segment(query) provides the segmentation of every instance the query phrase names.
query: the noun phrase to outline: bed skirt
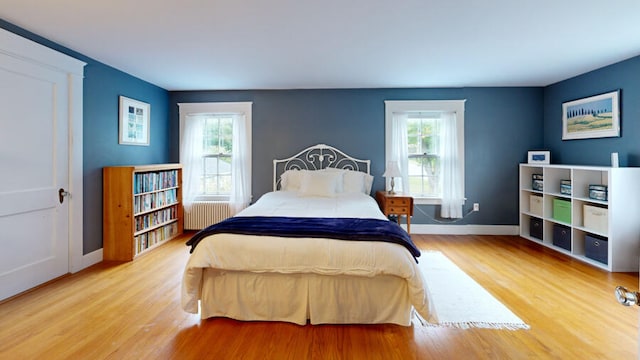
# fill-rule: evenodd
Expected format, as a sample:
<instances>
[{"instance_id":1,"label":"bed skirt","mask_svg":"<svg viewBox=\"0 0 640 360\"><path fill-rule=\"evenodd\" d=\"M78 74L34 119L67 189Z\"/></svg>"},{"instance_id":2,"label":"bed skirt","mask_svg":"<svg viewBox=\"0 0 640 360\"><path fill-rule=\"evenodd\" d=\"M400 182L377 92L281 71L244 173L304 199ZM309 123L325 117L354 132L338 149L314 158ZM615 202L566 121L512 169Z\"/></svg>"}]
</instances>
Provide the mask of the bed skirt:
<instances>
[{"instance_id":1,"label":"bed skirt","mask_svg":"<svg viewBox=\"0 0 640 360\"><path fill-rule=\"evenodd\" d=\"M372 277L337 275L261 273L233 271L223 271L211 268L205 268L202 281L200 308L201 318L224 317L246 321L281 321L304 325L308 323L315 324L370 324L389 323L407 326L411 325L412 306L409 300L409 292L406 280L393 275L383 275Z\"/></svg>"}]
</instances>

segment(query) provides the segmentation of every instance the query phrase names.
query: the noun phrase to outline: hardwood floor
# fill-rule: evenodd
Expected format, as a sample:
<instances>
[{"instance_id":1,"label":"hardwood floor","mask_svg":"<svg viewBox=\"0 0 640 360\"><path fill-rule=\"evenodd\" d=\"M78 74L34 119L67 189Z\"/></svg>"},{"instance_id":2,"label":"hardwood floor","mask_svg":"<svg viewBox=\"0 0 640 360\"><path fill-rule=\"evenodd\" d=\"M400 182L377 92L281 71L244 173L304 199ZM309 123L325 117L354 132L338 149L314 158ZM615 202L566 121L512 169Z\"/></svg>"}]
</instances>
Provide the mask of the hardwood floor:
<instances>
[{"instance_id":1,"label":"hardwood floor","mask_svg":"<svg viewBox=\"0 0 640 360\"><path fill-rule=\"evenodd\" d=\"M286 323L240 322L222 318L200 320L198 316L183 312L180 307L180 286L182 270L188 256L188 249L184 244L186 238L175 240L130 263L103 263L66 277L0 304L0 359L459 359L638 359L638 307L626 308L616 302L612 291L617 284L638 289L638 273L608 273L564 256L515 236L450 236L414 235L413 239L421 249L438 250L442 252L531 326L530 330L509 331L505 330L436 328L415 324L410 327L391 325L340 325L300 326Z\"/></svg>"}]
</instances>

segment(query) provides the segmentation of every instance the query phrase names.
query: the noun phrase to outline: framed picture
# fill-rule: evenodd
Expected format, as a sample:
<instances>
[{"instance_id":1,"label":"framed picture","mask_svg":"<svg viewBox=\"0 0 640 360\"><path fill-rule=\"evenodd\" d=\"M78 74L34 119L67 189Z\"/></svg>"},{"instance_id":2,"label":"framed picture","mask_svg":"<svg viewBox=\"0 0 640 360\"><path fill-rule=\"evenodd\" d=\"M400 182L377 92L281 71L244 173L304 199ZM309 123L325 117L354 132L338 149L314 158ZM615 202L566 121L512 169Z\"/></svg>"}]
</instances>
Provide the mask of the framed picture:
<instances>
[{"instance_id":1,"label":"framed picture","mask_svg":"<svg viewBox=\"0 0 640 360\"><path fill-rule=\"evenodd\" d=\"M148 146L150 142L150 104L122 96L119 96L119 144L128 145L137 145Z\"/></svg>"},{"instance_id":2,"label":"framed picture","mask_svg":"<svg viewBox=\"0 0 640 360\"><path fill-rule=\"evenodd\" d=\"M610 137L620 137L619 91L615 91L603 94L563 103L562 105L563 117L563 131L562 140Z\"/></svg>"},{"instance_id":3,"label":"framed picture","mask_svg":"<svg viewBox=\"0 0 640 360\"><path fill-rule=\"evenodd\" d=\"M531 164L550 164L550 151L528 151L528 163Z\"/></svg>"}]
</instances>

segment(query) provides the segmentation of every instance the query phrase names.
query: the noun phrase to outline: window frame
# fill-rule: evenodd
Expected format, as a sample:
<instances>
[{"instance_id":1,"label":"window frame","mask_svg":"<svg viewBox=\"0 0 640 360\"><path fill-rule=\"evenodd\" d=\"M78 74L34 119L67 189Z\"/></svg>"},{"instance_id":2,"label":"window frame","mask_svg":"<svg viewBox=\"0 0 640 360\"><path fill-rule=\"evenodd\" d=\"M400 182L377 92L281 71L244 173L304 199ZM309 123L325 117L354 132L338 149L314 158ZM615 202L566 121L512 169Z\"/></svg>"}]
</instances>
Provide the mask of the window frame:
<instances>
[{"instance_id":1,"label":"window frame","mask_svg":"<svg viewBox=\"0 0 640 360\"><path fill-rule=\"evenodd\" d=\"M456 112L456 127L458 139L458 158L461 162L462 174L461 172L462 180L463 194L465 193L464 178L465 178L464 171L465 167L464 158L464 124L465 100L388 100L384 102L385 104L385 164L391 159L392 147L392 125L394 113L429 112ZM414 204L438 205L442 203L442 197L414 197ZM388 183L391 179L385 179L386 188L390 186Z\"/></svg>"},{"instance_id":2,"label":"window frame","mask_svg":"<svg viewBox=\"0 0 640 360\"><path fill-rule=\"evenodd\" d=\"M421 125L423 125L423 122L428 119L432 121L435 120L440 121L440 112L426 112L423 111L419 112L412 112L408 115L407 122L407 131L410 127L410 122L413 120L419 120ZM439 163L441 155L433 152L428 152L426 151L422 153L408 153L408 159L410 163L412 159L422 159L422 161L429 161L430 158L436 158ZM424 178L430 176L425 174L424 173L424 167L421 167L422 174L418 177L422 180L422 185L424 185ZM440 140L440 130L438 125L437 139L435 143L439 144ZM412 178L417 177L414 175L408 174L408 183L412 184ZM411 138L408 131L407 138L407 145L411 144ZM434 198L431 196L422 196L424 198ZM421 197L412 194L413 197L417 198ZM438 180L438 185L442 185L441 181ZM438 173L438 179L443 175ZM422 135L421 131L416 135ZM422 130L423 126L418 127ZM421 142L417 139L414 139L418 142Z\"/></svg>"},{"instance_id":3,"label":"window frame","mask_svg":"<svg viewBox=\"0 0 640 360\"><path fill-rule=\"evenodd\" d=\"M219 169L220 159L227 157L230 165L233 157L233 152L227 153L212 153L204 152L202 157L203 177L203 182L202 186L206 188L207 181L207 177L213 174L207 172L207 160L212 159L216 159L216 168ZM204 193L197 197L197 200L202 201L222 201L229 200L231 194L217 193L218 194ZM218 123L218 130L220 130L220 120L224 118L233 118L233 114L227 113L208 113L206 114L198 114L206 117L205 120L205 131L206 129L206 122L209 120L216 119ZM220 174L219 170L216 176L219 182ZM230 180L232 176L230 168L229 176ZM232 143L234 137L232 132L231 137ZM231 125L233 130L233 122Z\"/></svg>"},{"instance_id":4,"label":"window frame","mask_svg":"<svg viewBox=\"0 0 640 360\"><path fill-rule=\"evenodd\" d=\"M221 115L240 114L244 115L246 126L248 130L244 140L248 145L248 153L249 163L251 163L252 125L252 102L208 102L204 103L178 103L179 108L180 126L180 134L184 133L184 125L188 116L209 115L217 116ZM229 195L199 195L193 201L229 201L231 196ZM247 188L251 189L251 181L252 177L251 170L252 166L250 164L247 168L248 173L246 179L249 183Z\"/></svg>"}]
</instances>

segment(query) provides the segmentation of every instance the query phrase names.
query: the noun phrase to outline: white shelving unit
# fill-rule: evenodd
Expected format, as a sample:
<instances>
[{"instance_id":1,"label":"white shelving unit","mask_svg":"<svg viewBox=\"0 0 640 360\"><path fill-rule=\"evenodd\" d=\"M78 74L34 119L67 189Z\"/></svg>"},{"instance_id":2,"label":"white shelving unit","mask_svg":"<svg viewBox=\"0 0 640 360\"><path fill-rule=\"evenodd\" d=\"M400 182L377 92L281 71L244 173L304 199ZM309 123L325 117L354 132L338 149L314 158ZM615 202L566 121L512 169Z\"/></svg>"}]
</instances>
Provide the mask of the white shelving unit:
<instances>
[{"instance_id":1,"label":"white shelving unit","mask_svg":"<svg viewBox=\"0 0 640 360\"><path fill-rule=\"evenodd\" d=\"M585 166L524 164L520 164L519 178L520 200L520 236L548 247L603 269L613 272L638 272L640 251L640 168L620 168ZM608 212L608 225L606 231L598 231L585 227L583 205L588 205L606 208ZM585 238L588 234L607 238L607 264L585 256ZM566 224L553 218L553 199L567 200L571 205L571 222ZM556 224L566 226L570 231L570 251L553 244L553 229ZM607 185L608 189L608 198L606 202L589 198L589 188L591 184ZM532 212L530 206L530 195L542 196L542 214ZM531 218L542 223L541 239L531 236ZM539 191L532 188L532 174L543 174L543 190ZM572 188L571 196L560 192L561 180L571 180Z\"/></svg>"}]
</instances>

